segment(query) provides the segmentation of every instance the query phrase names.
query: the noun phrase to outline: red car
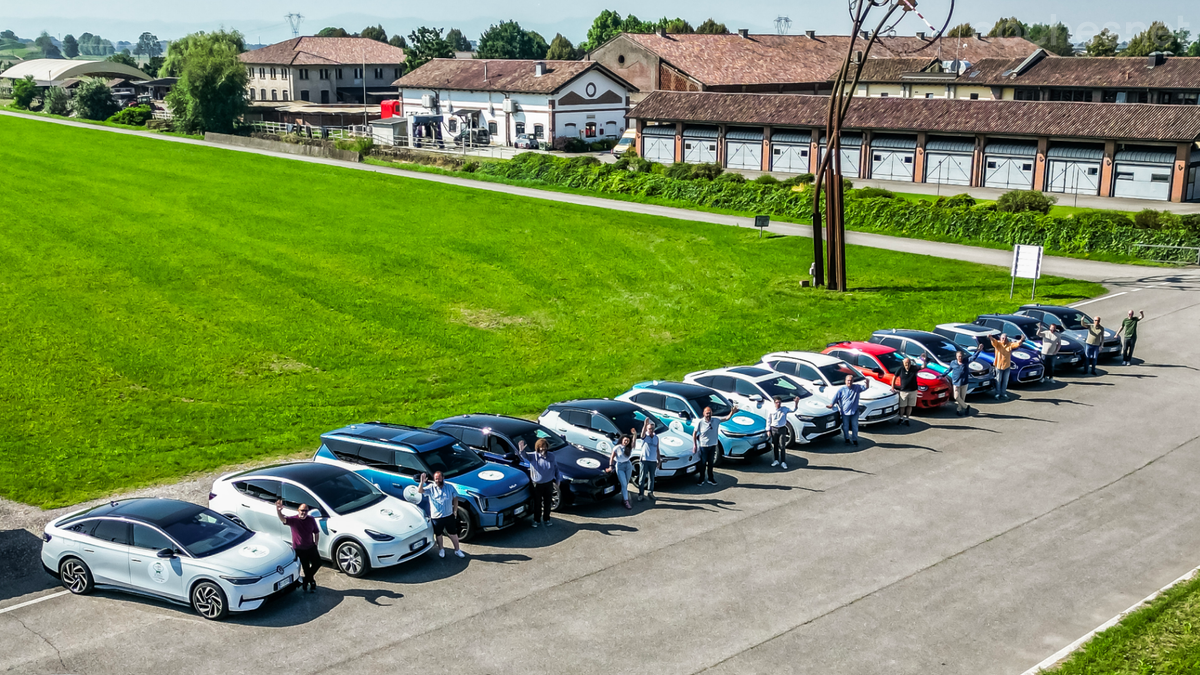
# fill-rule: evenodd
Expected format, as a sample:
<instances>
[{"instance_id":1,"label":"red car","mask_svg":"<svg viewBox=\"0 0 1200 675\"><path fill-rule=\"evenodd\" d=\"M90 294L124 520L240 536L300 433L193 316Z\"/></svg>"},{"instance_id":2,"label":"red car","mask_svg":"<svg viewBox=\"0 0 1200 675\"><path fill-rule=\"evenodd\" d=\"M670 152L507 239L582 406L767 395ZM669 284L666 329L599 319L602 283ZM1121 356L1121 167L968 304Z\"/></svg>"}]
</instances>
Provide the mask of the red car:
<instances>
[{"instance_id":1,"label":"red car","mask_svg":"<svg viewBox=\"0 0 1200 675\"><path fill-rule=\"evenodd\" d=\"M900 369L904 356L892 347L868 342L849 341L834 343L828 346L823 353L838 357L854 365L865 375L884 384L892 385L896 377L895 373ZM948 380L936 371L928 368L923 368L918 374L918 409L931 409L936 408L952 400L951 386Z\"/></svg>"}]
</instances>

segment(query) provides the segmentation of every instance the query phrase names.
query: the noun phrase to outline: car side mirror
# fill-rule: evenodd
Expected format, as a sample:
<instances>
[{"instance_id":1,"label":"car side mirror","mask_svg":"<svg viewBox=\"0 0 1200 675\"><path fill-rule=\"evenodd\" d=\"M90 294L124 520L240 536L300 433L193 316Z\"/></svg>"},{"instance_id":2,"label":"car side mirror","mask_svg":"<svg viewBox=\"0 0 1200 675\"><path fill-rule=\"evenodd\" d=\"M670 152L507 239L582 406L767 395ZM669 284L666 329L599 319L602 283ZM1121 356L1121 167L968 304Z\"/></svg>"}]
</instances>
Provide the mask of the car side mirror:
<instances>
[{"instance_id":1,"label":"car side mirror","mask_svg":"<svg viewBox=\"0 0 1200 675\"><path fill-rule=\"evenodd\" d=\"M309 516L313 518L318 519L323 517L323 515L319 509L310 509Z\"/></svg>"},{"instance_id":2,"label":"car side mirror","mask_svg":"<svg viewBox=\"0 0 1200 675\"><path fill-rule=\"evenodd\" d=\"M689 421L693 418L690 413L686 411L682 411L678 413L680 418L684 421Z\"/></svg>"},{"instance_id":3,"label":"car side mirror","mask_svg":"<svg viewBox=\"0 0 1200 675\"><path fill-rule=\"evenodd\" d=\"M761 403L763 401L763 397L758 394L753 394L748 397L750 401L757 403Z\"/></svg>"},{"instance_id":4,"label":"car side mirror","mask_svg":"<svg viewBox=\"0 0 1200 675\"><path fill-rule=\"evenodd\" d=\"M175 550L171 548L164 548L157 551L156 556L163 559L168 559L176 557L177 554Z\"/></svg>"}]
</instances>

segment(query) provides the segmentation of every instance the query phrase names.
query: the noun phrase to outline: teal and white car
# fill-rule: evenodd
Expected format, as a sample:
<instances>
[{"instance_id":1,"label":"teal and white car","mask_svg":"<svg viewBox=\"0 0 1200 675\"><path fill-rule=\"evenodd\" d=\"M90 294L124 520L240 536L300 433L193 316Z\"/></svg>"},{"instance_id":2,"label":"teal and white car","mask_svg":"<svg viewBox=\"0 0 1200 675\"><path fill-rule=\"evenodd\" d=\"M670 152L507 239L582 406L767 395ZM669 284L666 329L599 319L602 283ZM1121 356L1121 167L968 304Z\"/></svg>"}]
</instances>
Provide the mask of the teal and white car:
<instances>
[{"instance_id":1,"label":"teal and white car","mask_svg":"<svg viewBox=\"0 0 1200 675\"><path fill-rule=\"evenodd\" d=\"M714 416L723 417L730 414L733 407L729 400L712 388L700 385L665 381L649 381L635 384L631 389L615 398L634 403L653 414L670 427L681 429L689 435L694 433L697 420L702 417L705 408L711 408ZM719 458L748 458L767 452L770 448L765 418L752 412L739 410L719 426L718 433L720 448Z\"/></svg>"}]
</instances>

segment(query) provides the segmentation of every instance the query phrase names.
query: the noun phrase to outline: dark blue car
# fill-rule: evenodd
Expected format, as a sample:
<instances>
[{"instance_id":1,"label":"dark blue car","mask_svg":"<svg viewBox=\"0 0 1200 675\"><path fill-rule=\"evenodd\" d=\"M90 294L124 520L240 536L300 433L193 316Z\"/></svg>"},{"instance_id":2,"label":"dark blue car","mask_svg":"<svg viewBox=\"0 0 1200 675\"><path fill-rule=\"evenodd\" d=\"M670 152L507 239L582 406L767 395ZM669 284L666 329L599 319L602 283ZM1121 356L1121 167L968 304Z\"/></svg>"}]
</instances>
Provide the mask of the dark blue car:
<instances>
[{"instance_id":1,"label":"dark blue car","mask_svg":"<svg viewBox=\"0 0 1200 675\"><path fill-rule=\"evenodd\" d=\"M549 453L553 456L557 464L561 478L555 486L552 501L552 508L558 511L561 507L588 501L598 501L615 494L617 490L616 475L605 471L610 459L601 453L571 445L555 432L533 421L506 416L485 414L468 414L440 420L430 427L455 437L464 445L477 451L488 461L518 468L527 473L530 466L516 454L520 441L524 441L527 450L532 453L537 440L544 438L550 443Z\"/></svg>"}]
</instances>

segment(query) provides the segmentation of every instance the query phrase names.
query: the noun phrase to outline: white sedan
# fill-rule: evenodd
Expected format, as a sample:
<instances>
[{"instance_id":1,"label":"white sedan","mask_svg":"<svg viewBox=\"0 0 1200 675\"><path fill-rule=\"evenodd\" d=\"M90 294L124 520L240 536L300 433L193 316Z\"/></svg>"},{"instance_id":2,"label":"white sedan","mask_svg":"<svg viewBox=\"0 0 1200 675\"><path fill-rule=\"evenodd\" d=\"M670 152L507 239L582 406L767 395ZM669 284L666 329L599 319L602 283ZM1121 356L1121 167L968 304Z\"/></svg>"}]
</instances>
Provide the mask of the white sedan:
<instances>
[{"instance_id":1,"label":"white sedan","mask_svg":"<svg viewBox=\"0 0 1200 675\"><path fill-rule=\"evenodd\" d=\"M772 371L760 366L737 366L690 373L683 378L685 382L706 386L719 391L743 410L766 417L773 408L772 399L777 396L782 398L784 407L794 410L787 417L785 443L807 443L824 436L832 435L840 431L840 413L827 407L832 401L832 396L823 393L815 395L793 377ZM798 405L793 402L795 397L802 399Z\"/></svg>"},{"instance_id":2,"label":"white sedan","mask_svg":"<svg viewBox=\"0 0 1200 675\"><path fill-rule=\"evenodd\" d=\"M180 500L145 498L113 502L75 512L50 522L44 530L41 555L43 566L73 594L87 594L100 587L163 599L190 606L204 618L218 621L231 613L258 609L268 597L293 589L299 578L300 565L294 550L273 538L254 532L204 507Z\"/></svg>"},{"instance_id":3,"label":"white sedan","mask_svg":"<svg viewBox=\"0 0 1200 675\"><path fill-rule=\"evenodd\" d=\"M216 481L209 496L209 507L257 532L270 535L276 542L291 543L291 529L279 520L275 502L282 500L284 516L295 516L300 504L307 504L320 530L318 550L323 559L332 561L338 569L352 577L363 577L373 568L392 566L415 559L433 547L434 540L431 523L422 509L406 501L387 495L356 473L335 465L318 462L297 462L224 475Z\"/></svg>"},{"instance_id":4,"label":"white sedan","mask_svg":"<svg viewBox=\"0 0 1200 675\"><path fill-rule=\"evenodd\" d=\"M845 378L850 375L856 384L866 383L869 387L860 396L861 409L860 424L867 425L878 423L893 419L897 416L899 396L887 385L866 377L854 367L842 359L826 354L798 351L768 353L762 357L761 365L774 371L792 376L806 386L812 393L833 395L845 385Z\"/></svg>"}]
</instances>

